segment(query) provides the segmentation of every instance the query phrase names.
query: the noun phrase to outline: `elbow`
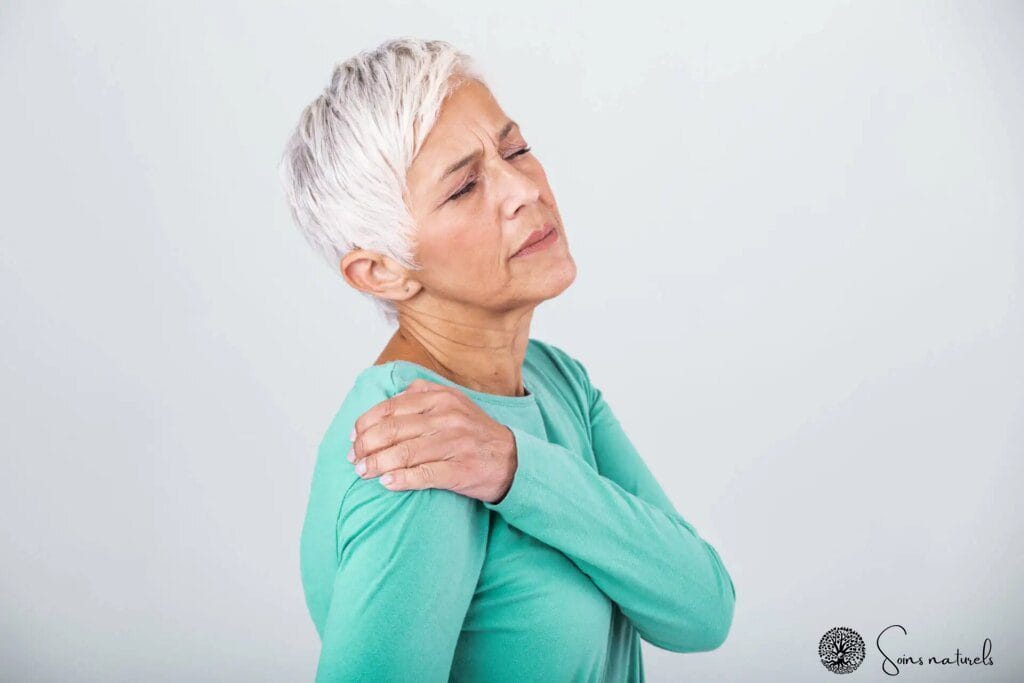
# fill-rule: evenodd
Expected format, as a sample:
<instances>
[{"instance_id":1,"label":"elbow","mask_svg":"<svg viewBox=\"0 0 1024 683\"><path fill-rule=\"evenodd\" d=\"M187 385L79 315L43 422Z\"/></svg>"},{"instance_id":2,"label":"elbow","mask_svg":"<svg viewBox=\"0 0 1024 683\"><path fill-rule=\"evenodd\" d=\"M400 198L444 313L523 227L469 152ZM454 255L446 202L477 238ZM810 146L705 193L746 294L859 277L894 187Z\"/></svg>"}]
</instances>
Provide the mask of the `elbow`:
<instances>
[{"instance_id":1,"label":"elbow","mask_svg":"<svg viewBox=\"0 0 1024 683\"><path fill-rule=\"evenodd\" d=\"M716 576L716 584L718 588L714 595L706 601L702 620L705 626L696 636L691 643L692 651L711 651L719 648L724 644L731 630L735 609L735 602L736 592L732 578L722 563L716 551L712 550L719 571Z\"/></svg>"},{"instance_id":2,"label":"elbow","mask_svg":"<svg viewBox=\"0 0 1024 683\"><path fill-rule=\"evenodd\" d=\"M707 637L700 651L709 651L717 649L724 644L731 630L735 608L734 594L730 588L720 602L719 608L710 622L712 626L708 629Z\"/></svg>"},{"instance_id":3,"label":"elbow","mask_svg":"<svg viewBox=\"0 0 1024 683\"><path fill-rule=\"evenodd\" d=\"M725 643L731 630L734 613L734 602L733 595L730 591L727 596L723 596L713 607L709 607L699 627L685 631L681 640L679 649L673 649L677 652L708 652L718 649Z\"/></svg>"},{"instance_id":4,"label":"elbow","mask_svg":"<svg viewBox=\"0 0 1024 683\"><path fill-rule=\"evenodd\" d=\"M714 621L716 626L710 649L716 649L722 645L726 640L731 630L733 620L735 611L735 589L731 577L726 572L726 576L728 585L724 587L718 605L717 617Z\"/></svg>"},{"instance_id":5,"label":"elbow","mask_svg":"<svg viewBox=\"0 0 1024 683\"><path fill-rule=\"evenodd\" d=\"M641 634L650 643L662 649L677 653L709 652L719 648L725 643L731 630L735 609L735 590L730 579L717 596L704 602L703 609L695 612L692 603L681 607L676 613L686 617L673 629L675 637L665 638L649 638Z\"/></svg>"},{"instance_id":6,"label":"elbow","mask_svg":"<svg viewBox=\"0 0 1024 683\"><path fill-rule=\"evenodd\" d=\"M710 651L721 647L725 642L731 630L735 609L735 589L731 577L725 572L726 581L715 605L715 609L709 611L708 623L710 624L704 644L706 646L699 651Z\"/></svg>"},{"instance_id":7,"label":"elbow","mask_svg":"<svg viewBox=\"0 0 1024 683\"><path fill-rule=\"evenodd\" d=\"M706 652L718 649L725 643L731 630L734 613L734 594L728 588L726 594L721 597L713 607L708 609L703 627L691 635L687 643L687 652Z\"/></svg>"}]
</instances>

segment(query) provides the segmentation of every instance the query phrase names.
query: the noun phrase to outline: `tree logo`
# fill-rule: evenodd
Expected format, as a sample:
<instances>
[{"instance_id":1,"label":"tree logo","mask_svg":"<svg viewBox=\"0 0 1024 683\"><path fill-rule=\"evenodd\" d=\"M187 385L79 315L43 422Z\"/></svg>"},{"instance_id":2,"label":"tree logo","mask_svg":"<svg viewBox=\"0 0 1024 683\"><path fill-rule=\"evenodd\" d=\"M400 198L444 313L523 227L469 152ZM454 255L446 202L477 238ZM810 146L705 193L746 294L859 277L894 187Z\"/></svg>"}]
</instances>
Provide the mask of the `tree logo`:
<instances>
[{"instance_id":1,"label":"tree logo","mask_svg":"<svg viewBox=\"0 0 1024 683\"><path fill-rule=\"evenodd\" d=\"M861 636L855 631L847 627L834 627L827 631L819 642L819 655L825 668L834 673L839 674L851 673L857 669L865 658L865 645Z\"/></svg>"}]
</instances>

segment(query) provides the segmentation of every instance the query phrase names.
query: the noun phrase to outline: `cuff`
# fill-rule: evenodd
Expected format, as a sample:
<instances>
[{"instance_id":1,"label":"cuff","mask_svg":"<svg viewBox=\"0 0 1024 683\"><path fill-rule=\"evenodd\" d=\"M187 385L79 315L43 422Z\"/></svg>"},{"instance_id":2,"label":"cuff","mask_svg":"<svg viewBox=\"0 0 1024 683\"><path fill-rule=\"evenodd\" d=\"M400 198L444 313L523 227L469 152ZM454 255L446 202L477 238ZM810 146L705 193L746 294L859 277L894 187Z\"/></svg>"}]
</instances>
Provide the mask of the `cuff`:
<instances>
[{"instance_id":1,"label":"cuff","mask_svg":"<svg viewBox=\"0 0 1024 683\"><path fill-rule=\"evenodd\" d=\"M535 436L519 428L508 426L515 439L517 458L517 468L511 485L502 500L496 503L483 502L485 507L500 514L509 521L518 520L531 513L536 514L544 507L542 497L550 491L559 497L566 490L558 485L565 476L566 457L570 455L565 448Z\"/></svg>"}]
</instances>

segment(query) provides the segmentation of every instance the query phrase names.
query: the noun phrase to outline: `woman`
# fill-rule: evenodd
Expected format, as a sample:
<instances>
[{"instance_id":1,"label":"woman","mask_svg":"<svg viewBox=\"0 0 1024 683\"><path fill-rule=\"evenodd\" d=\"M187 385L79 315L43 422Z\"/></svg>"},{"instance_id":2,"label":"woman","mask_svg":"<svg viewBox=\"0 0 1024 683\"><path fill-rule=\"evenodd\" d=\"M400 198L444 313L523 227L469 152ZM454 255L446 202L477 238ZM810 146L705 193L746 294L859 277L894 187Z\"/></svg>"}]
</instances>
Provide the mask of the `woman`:
<instances>
[{"instance_id":1,"label":"woman","mask_svg":"<svg viewBox=\"0 0 1024 683\"><path fill-rule=\"evenodd\" d=\"M298 226L351 286L377 303L398 328L375 362L358 375L320 444L301 541L302 578L309 611L323 643L316 680L439 681L643 681L640 638L675 653L712 650L724 641L731 625L736 592L716 551L680 516L636 451L582 364L555 345L529 337L533 308L567 289L577 273L558 208L543 169L518 124L507 118L469 58L442 41L393 40L338 65L328 88L304 112L282 160L282 176Z\"/></svg>"}]
</instances>

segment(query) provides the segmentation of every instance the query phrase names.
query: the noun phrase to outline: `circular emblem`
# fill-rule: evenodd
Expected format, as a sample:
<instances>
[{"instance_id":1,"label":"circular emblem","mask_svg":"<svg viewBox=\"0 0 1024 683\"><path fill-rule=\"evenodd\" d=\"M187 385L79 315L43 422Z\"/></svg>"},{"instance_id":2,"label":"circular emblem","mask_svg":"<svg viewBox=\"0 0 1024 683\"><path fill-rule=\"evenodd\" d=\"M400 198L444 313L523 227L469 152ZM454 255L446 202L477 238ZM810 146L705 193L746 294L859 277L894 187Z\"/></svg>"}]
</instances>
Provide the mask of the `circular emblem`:
<instances>
[{"instance_id":1,"label":"circular emblem","mask_svg":"<svg viewBox=\"0 0 1024 683\"><path fill-rule=\"evenodd\" d=\"M843 674L855 671L865 659L865 645L861 636L855 631L847 627L834 627L827 631L819 642L819 654L822 664L830 671L837 674Z\"/></svg>"}]
</instances>

